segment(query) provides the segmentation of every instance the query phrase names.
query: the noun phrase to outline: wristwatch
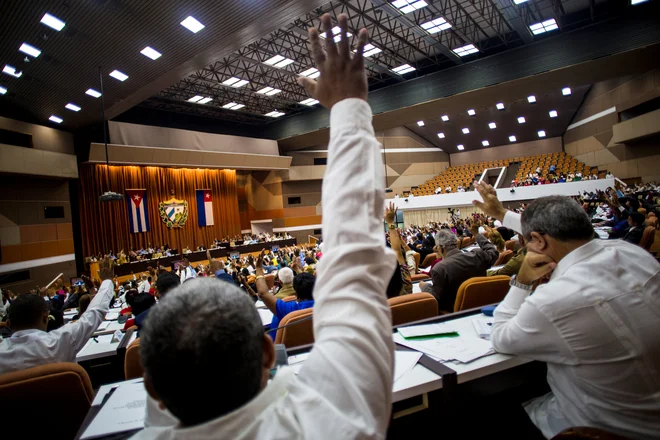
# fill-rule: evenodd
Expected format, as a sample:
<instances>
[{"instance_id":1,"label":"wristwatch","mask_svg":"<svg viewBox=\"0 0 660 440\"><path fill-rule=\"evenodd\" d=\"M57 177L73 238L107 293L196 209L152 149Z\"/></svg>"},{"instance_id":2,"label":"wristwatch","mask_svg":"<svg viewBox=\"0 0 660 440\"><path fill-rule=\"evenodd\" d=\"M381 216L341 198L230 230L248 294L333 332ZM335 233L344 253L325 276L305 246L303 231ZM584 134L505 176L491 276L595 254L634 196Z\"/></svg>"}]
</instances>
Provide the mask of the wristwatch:
<instances>
[{"instance_id":1,"label":"wristwatch","mask_svg":"<svg viewBox=\"0 0 660 440\"><path fill-rule=\"evenodd\" d=\"M510 280L510 286L518 288L526 291L530 291L530 293L533 289L533 284L524 284L517 281L517 275L513 275Z\"/></svg>"}]
</instances>

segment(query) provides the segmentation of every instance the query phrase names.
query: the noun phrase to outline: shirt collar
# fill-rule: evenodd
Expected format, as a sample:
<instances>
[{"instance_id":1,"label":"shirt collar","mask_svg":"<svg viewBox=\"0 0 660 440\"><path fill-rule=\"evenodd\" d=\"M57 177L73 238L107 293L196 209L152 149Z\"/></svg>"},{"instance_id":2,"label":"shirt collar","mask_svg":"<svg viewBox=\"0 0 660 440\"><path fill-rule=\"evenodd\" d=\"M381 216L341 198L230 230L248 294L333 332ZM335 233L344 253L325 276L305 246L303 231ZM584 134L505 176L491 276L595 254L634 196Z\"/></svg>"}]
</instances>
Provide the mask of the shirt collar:
<instances>
[{"instance_id":1,"label":"shirt collar","mask_svg":"<svg viewBox=\"0 0 660 440\"><path fill-rule=\"evenodd\" d=\"M461 250L457 249L453 249L449 251L448 250L447 254L444 259L446 260L448 258L454 255L461 254L462 254Z\"/></svg>"},{"instance_id":2,"label":"shirt collar","mask_svg":"<svg viewBox=\"0 0 660 440\"><path fill-rule=\"evenodd\" d=\"M23 330L15 332L12 334L12 338L15 337L19 337L25 335L36 333L44 333L42 330L38 329L25 329L27 330Z\"/></svg>"},{"instance_id":3,"label":"shirt collar","mask_svg":"<svg viewBox=\"0 0 660 440\"><path fill-rule=\"evenodd\" d=\"M592 239L592 240L567 254L557 265L550 279L556 278L564 274L568 268L577 263L592 256L594 254L603 249L600 240Z\"/></svg>"}]
</instances>

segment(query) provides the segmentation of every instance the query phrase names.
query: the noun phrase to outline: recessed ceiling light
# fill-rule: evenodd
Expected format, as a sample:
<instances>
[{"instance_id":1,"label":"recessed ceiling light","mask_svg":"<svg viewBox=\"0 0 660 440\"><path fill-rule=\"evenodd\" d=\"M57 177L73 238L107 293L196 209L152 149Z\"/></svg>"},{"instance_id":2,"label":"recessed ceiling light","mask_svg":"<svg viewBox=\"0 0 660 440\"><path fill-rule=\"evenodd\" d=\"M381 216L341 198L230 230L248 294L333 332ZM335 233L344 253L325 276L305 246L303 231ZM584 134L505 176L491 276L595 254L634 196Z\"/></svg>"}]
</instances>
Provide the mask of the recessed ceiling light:
<instances>
[{"instance_id":1,"label":"recessed ceiling light","mask_svg":"<svg viewBox=\"0 0 660 440\"><path fill-rule=\"evenodd\" d=\"M4 95L5 94L7 93L7 89L4 87L0 86L0 94Z\"/></svg>"},{"instance_id":2,"label":"recessed ceiling light","mask_svg":"<svg viewBox=\"0 0 660 440\"><path fill-rule=\"evenodd\" d=\"M417 121L417 125L420 127L423 127L425 124L423 120L419 120L421 121Z\"/></svg>"},{"instance_id":3,"label":"recessed ceiling light","mask_svg":"<svg viewBox=\"0 0 660 440\"><path fill-rule=\"evenodd\" d=\"M538 133L539 138L542 138L546 136L546 132L543 130L539 130Z\"/></svg>"},{"instance_id":4,"label":"recessed ceiling light","mask_svg":"<svg viewBox=\"0 0 660 440\"><path fill-rule=\"evenodd\" d=\"M264 63L272 66L278 68L282 68L294 62L294 60L287 58L284 57L280 55L276 55L264 61Z\"/></svg>"},{"instance_id":5,"label":"recessed ceiling light","mask_svg":"<svg viewBox=\"0 0 660 440\"><path fill-rule=\"evenodd\" d=\"M526 122L525 117L522 116L517 118L519 124L522 124Z\"/></svg>"},{"instance_id":6,"label":"recessed ceiling light","mask_svg":"<svg viewBox=\"0 0 660 440\"><path fill-rule=\"evenodd\" d=\"M61 29L65 26L65 22L62 21L56 17L48 13L46 13L42 18L40 21L41 23L46 25L57 31L61 31Z\"/></svg>"},{"instance_id":7,"label":"recessed ceiling light","mask_svg":"<svg viewBox=\"0 0 660 440\"><path fill-rule=\"evenodd\" d=\"M240 79L235 77L232 77L221 83L224 85L230 86L236 88L237 88L241 87L245 85L250 81Z\"/></svg>"},{"instance_id":8,"label":"recessed ceiling light","mask_svg":"<svg viewBox=\"0 0 660 440\"><path fill-rule=\"evenodd\" d=\"M383 50L377 47L372 44L366 44L364 47L363 56L366 57L370 57L379 53Z\"/></svg>"},{"instance_id":9,"label":"recessed ceiling light","mask_svg":"<svg viewBox=\"0 0 660 440\"><path fill-rule=\"evenodd\" d=\"M128 75L127 75L120 71L116 70L113 70L109 75L114 78L122 82L128 79Z\"/></svg>"},{"instance_id":10,"label":"recessed ceiling light","mask_svg":"<svg viewBox=\"0 0 660 440\"><path fill-rule=\"evenodd\" d=\"M337 42L341 41L341 28L338 26L336 26L332 28L332 33L334 36L333 40L337 43ZM326 38L325 32L323 32L319 34L320 37L324 39ZM347 37L351 37L353 35L349 32L347 32Z\"/></svg>"},{"instance_id":11,"label":"recessed ceiling light","mask_svg":"<svg viewBox=\"0 0 660 440\"><path fill-rule=\"evenodd\" d=\"M483 140L482 143L482 145L486 147L490 145L488 140Z\"/></svg>"},{"instance_id":12,"label":"recessed ceiling light","mask_svg":"<svg viewBox=\"0 0 660 440\"><path fill-rule=\"evenodd\" d=\"M85 92L86 94L95 98L99 98L101 95L102 94L94 89L90 88Z\"/></svg>"},{"instance_id":13,"label":"recessed ceiling light","mask_svg":"<svg viewBox=\"0 0 660 440\"><path fill-rule=\"evenodd\" d=\"M638 4L647 2L649 0L631 0L631 5L636 5Z\"/></svg>"},{"instance_id":14,"label":"recessed ceiling light","mask_svg":"<svg viewBox=\"0 0 660 440\"><path fill-rule=\"evenodd\" d=\"M536 101L536 97L533 95L531 95L527 97L528 102L531 103L535 103Z\"/></svg>"},{"instance_id":15,"label":"recessed ceiling light","mask_svg":"<svg viewBox=\"0 0 660 440\"><path fill-rule=\"evenodd\" d=\"M464 146L462 144L458 144L460 145L457 145L457 149L461 151L464 150Z\"/></svg>"},{"instance_id":16,"label":"recessed ceiling light","mask_svg":"<svg viewBox=\"0 0 660 440\"><path fill-rule=\"evenodd\" d=\"M437 132L437 135L440 139L444 139L445 138L445 134L443 132L439 132L438 134Z\"/></svg>"},{"instance_id":17,"label":"recessed ceiling light","mask_svg":"<svg viewBox=\"0 0 660 440\"><path fill-rule=\"evenodd\" d=\"M302 76L308 77L313 79L318 77L320 76L320 72L315 68L310 68L300 73L301 77Z\"/></svg>"},{"instance_id":18,"label":"recessed ceiling light","mask_svg":"<svg viewBox=\"0 0 660 440\"><path fill-rule=\"evenodd\" d=\"M408 64L406 64L399 66L391 69L391 70L400 75L402 75L416 70L417 69L413 67Z\"/></svg>"},{"instance_id":19,"label":"recessed ceiling light","mask_svg":"<svg viewBox=\"0 0 660 440\"><path fill-rule=\"evenodd\" d=\"M73 111L77 112L81 110L81 107L78 106L72 103L68 103L65 107L65 108L70 110Z\"/></svg>"},{"instance_id":20,"label":"recessed ceiling light","mask_svg":"<svg viewBox=\"0 0 660 440\"><path fill-rule=\"evenodd\" d=\"M542 22L533 24L529 26L530 29L534 35L542 34L543 33L558 29L558 26L554 18Z\"/></svg>"},{"instance_id":21,"label":"recessed ceiling light","mask_svg":"<svg viewBox=\"0 0 660 440\"><path fill-rule=\"evenodd\" d=\"M488 125L490 129L495 129L496 127L496 123L494 122L490 122Z\"/></svg>"},{"instance_id":22,"label":"recessed ceiling light","mask_svg":"<svg viewBox=\"0 0 660 440\"><path fill-rule=\"evenodd\" d=\"M308 98L308 99L301 101L300 104L301 104L309 106L313 106L319 103L319 101L313 98Z\"/></svg>"},{"instance_id":23,"label":"recessed ceiling light","mask_svg":"<svg viewBox=\"0 0 660 440\"><path fill-rule=\"evenodd\" d=\"M273 111L266 114L264 115L266 116L276 118L284 115L286 113L275 111Z\"/></svg>"},{"instance_id":24,"label":"recessed ceiling light","mask_svg":"<svg viewBox=\"0 0 660 440\"><path fill-rule=\"evenodd\" d=\"M5 65L3 69L3 73L5 73L16 78L20 78L22 75L22 71L17 71L14 67L9 65Z\"/></svg>"},{"instance_id":25,"label":"recessed ceiling light","mask_svg":"<svg viewBox=\"0 0 660 440\"><path fill-rule=\"evenodd\" d=\"M191 32L196 33L203 29L205 26L192 16L188 16L187 18L183 20L180 24L190 30Z\"/></svg>"},{"instance_id":26,"label":"recessed ceiling light","mask_svg":"<svg viewBox=\"0 0 660 440\"><path fill-rule=\"evenodd\" d=\"M467 112L469 116L474 116L476 114L475 110L471 109L470 108Z\"/></svg>"},{"instance_id":27,"label":"recessed ceiling light","mask_svg":"<svg viewBox=\"0 0 660 440\"><path fill-rule=\"evenodd\" d=\"M41 50L38 49L26 43L21 43L23 44L19 47L19 51L20 51L35 58L39 56L41 54Z\"/></svg>"},{"instance_id":28,"label":"recessed ceiling light","mask_svg":"<svg viewBox=\"0 0 660 440\"><path fill-rule=\"evenodd\" d=\"M49 120L58 124L59 124L64 121L63 120L63 119L55 115L51 115L49 118Z\"/></svg>"},{"instance_id":29,"label":"recessed ceiling light","mask_svg":"<svg viewBox=\"0 0 660 440\"><path fill-rule=\"evenodd\" d=\"M464 46L453 49L452 50L455 54L461 57L467 56L467 55L475 53L480 51L472 44L469 44Z\"/></svg>"},{"instance_id":30,"label":"recessed ceiling light","mask_svg":"<svg viewBox=\"0 0 660 440\"><path fill-rule=\"evenodd\" d=\"M199 102L202 98L203 100L203 96L197 95L195 95L187 100L188 102L195 103Z\"/></svg>"},{"instance_id":31,"label":"recessed ceiling light","mask_svg":"<svg viewBox=\"0 0 660 440\"><path fill-rule=\"evenodd\" d=\"M496 108L499 110L503 110L505 108L504 104L500 102L496 104Z\"/></svg>"},{"instance_id":32,"label":"recessed ceiling light","mask_svg":"<svg viewBox=\"0 0 660 440\"><path fill-rule=\"evenodd\" d=\"M571 95L572 92L570 88L568 87L566 87L562 89L562 93L564 96L568 96Z\"/></svg>"},{"instance_id":33,"label":"recessed ceiling light","mask_svg":"<svg viewBox=\"0 0 660 440\"><path fill-rule=\"evenodd\" d=\"M443 115L442 117L441 115L441 120L445 122L449 121L449 117L447 115Z\"/></svg>"},{"instance_id":34,"label":"recessed ceiling light","mask_svg":"<svg viewBox=\"0 0 660 440\"><path fill-rule=\"evenodd\" d=\"M469 128L466 127L462 129L463 134L469 134L470 132Z\"/></svg>"},{"instance_id":35,"label":"recessed ceiling light","mask_svg":"<svg viewBox=\"0 0 660 440\"><path fill-rule=\"evenodd\" d=\"M512 142L516 142L516 140L517 140L515 135L511 135L510 137L509 135L509 141Z\"/></svg>"},{"instance_id":36,"label":"recessed ceiling light","mask_svg":"<svg viewBox=\"0 0 660 440\"><path fill-rule=\"evenodd\" d=\"M421 8L428 6L428 4L423 0L397 0L393 2L392 1L392 5L398 9L404 14L407 14Z\"/></svg>"},{"instance_id":37,"label":"recessed ceiling light","mask_svg":"<svg viewBox=\"0 0 660 440\"><path fill-rule=\"evenodd\" d=\"M246 105L235 103L237 102L230 102L230 103L223 105L222 108L226 109L237 110L244 107Z\"/></svg>"},{"instance_id":38,"label":"recessed ceiling light","mask_svg":"<svg viewBox=\"0 0 660 440\"><path fill-rule=\"evenodd\" d=\"M446 21L445 17L440 17L431 21L423 23L424 24L419 25L424 29L430 34L434 34L452 27L452 25Z\"/></svg>"},{"instance_id":39,"label":"recessed ceiling light","mask_svg":"<svg viewBox=\"0 0 660 440\"><path fill-rule=\"evenodd\" d=\"M554 118L558 116L558 114L556 110L553 110L549 111L549 116L552 118Z\"/></svg>"},{"instance_id":40,"label":"recessed ceiling light","mask_svg":"<svg viewBox=\"0 0 660 440\"><path fill-rule=\"evenodd\" d=\"M161 57L162 55L161 53L152 48L148 46L147 45L140 53L149 58L153 60L155 60Z\"/></svg>"},{"instance_id":41,"label":"recessed ceiling light","mask_svg":"<svg viewBox=\"0 0 660 440\"><path fill-rule=\"evenodd\" d=\"M209 97L205 97L197 102L200 104L206 104L210 102L214 98Z\"/></svg>"},{"instance_id":42,"label":"recessed ceiling light","mask_svg":"<svg viewBox=\"0 0 660 440\"><path fill-rule=\"evenodd\" d=\"M516 4L516 5L529 1L527 0L513 0L514 4Z\"/></svg>"},{"instance_id":43,"label":"recessed ceiling light","mask_svg":"<svg viewBox=\"0 0 660 440\"><path fill-rule=\"evenodd\" d=\"M258 94L263 94L268 96L272 96L281 92L281 90L280 89L276 89L272 87L265 87L255 92Z\"/></svg>"}]
</instances>

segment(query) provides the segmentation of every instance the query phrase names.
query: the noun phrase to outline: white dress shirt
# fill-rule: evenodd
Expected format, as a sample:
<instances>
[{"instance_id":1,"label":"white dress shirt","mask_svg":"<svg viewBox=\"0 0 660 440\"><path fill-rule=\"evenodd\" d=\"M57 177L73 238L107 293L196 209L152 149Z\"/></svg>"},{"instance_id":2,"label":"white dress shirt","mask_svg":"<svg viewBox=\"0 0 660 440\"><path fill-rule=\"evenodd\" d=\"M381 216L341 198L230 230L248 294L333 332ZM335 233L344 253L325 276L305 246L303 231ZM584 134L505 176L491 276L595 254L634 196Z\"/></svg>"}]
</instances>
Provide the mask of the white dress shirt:
<instances>
[{"instance_id":1,"label":"white dress shirt","mask_svg":"<svg viewBox=\"0 0 660 440\"><path fill-rule=\"evenodd\" d=\"M49 332L33 329L14 332L11 338L6 339L0 342L0 374L16 371L50 363L63 362L75 362L77 352L81 350L85 345L104 319L109 307L109 303L114 294L112 280L104 280L98 292L78 321L67 324L58 329Z\"/></svg>"},{"instance_id":2,"label":"white dress shirt","mask_svg":"<svg viewBox=\"0 0 660 440\"><path fill-rule=\"evenodd\" d=\"M139 286L138 289L138 293L148 293L150 290L151 285L150 284L148 280L144 280Z\"/></svg>"},{"instance_id":3,"label":"white dress shirt","mask_svg":"<svg viewBox=\"0 0 660 440\"><path fill-rule=\"evenodd\" d=\"M231 413L203 424L188 428L178 426L160 427L154 422L153 405L148 405L146 428L133 438L142 439L256 438L261 439L379 439L385 437L391 409L393 364L393 344L391 334L391 316L385 293L387 285L393 273L396 261L393 252L385 248L382 225L384 206L383 165L379 145L374 136L369 105L364 100L348 99L334 105L331 112L331 132L326 173L323 182L323 216L324 254L318 265L318 275L315 286L314 327L315 343L310 355L296 376L289 367L280 368L272 382L249 403Z\"/></svg>"},{"instance_id":4,"label":"white dress shirt","mask_svg":"<svg viewBox=\"0 0 660 440\"><path fill-rule=\"evenodd\" d=\"M496 351L523 356L548 363L547 379L552 392L527 403L525 408L535 425L549 438L566 428L574 426L598 427L634 439L657 439L660 432L660 298L660 264L638 247L620 240L592 240L566 256L559 262L548 283L538 287L531 296L524 290L512 287L504 300L496 309L491 340ZM505 226L520 232L520 215L508 212L504 220Z\"/></svg>"}]
</instances>

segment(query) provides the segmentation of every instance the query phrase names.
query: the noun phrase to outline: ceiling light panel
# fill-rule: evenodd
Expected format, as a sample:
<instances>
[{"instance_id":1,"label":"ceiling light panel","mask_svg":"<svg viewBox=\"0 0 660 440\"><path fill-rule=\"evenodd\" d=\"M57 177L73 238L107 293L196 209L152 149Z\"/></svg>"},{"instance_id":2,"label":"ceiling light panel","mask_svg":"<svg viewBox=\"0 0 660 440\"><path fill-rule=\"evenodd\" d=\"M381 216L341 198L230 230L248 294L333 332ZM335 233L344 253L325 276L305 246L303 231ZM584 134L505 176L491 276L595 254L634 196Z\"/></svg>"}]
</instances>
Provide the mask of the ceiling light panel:
<instances>
[{"instance_id":1,"label":"ceiling light panel","mask_svg":"<svg viewBox=\"0 0 660 440\"><path fill-rule=\"evenodd\" d=\"M491 122L488 124L490 129L495 129L497 127L495 122Z\"/></svg>"},{"instance_id":2,"label":"ceiling light panel","mask_svg":"<svg viewBox=\"0 0 660 440\"><path fill-rule=\"evenodd\" d=\"M470 109L468 110L467 111L468 115L470 116L474 116L476 113L474 109Z\"/></svg>"},{"instance_id":3,"label":"ceiling light panel","mask_svg":"<svg viewBox=\"0 0 660 440\"><path fill-rule=\"evenodd\" d=\"M51 115L49 118L49 120L58 124L59 124L64 121L63 120L63 119L55 115Z\"/></svg>"},{"instance_id":4,"label":"ceiling light panel","mask_svg":"<svg viewBox=\"0 0 660 440\"><path fill-rule=\"evenodd\" d=\"M505 107L503 103L502 104L501 102L496 104L496 108L499 110L504 110Z\"/></svg>"},{"instance_id":5,"label":"ceiling light panel","mask_svg":"<svg viewBox=\"0 0 660 440\"><path fill-rule=\"evenodd\" d=\"M20 78L22 75L22 71L17 71L14 67L9 65L5 65L2 72L16 78Z\"/></svg>"},{"instance_id":6,"label":"ceiling light panel","mask_svg":"<svg viewBox=\"0 0 660 440\"><path fill-rule=\"evenodd\" d=\"M320 76L320 72L315 68L310 68L300 73L301 77L302 76L308 77L313 79L318 77Z\"/></svg>"},{"instance_id":7,"label":"ceiling light panel","mask_svg":"<svg viewBox=\"0 0 660 440\"><path fill-rule=\"evenodd\" d=\"M425 125L424 121L420 120L421 121L417 121L417 125L420 127L423 127Z\"/></svg>"},{"instance_id":8,"label":"ceiling light panel","mask_svg":"<svg viewBox=\"0 0 660 440\"><path fill-rule=\"evenodd\" d=\"M562 89L562 93L564 96L568 96L571 95L572 92L570 88L568 87L566 87Z\"/></svg>"},{"instance_id":9,"label":"ceiling light panel","mask_svg":"<svg viewBox=\"0 0 660 440\"><path fill-rule=\"evenodd\" d=\"M205 97L197 102L200 104L206 104L210 102L214 98L209 97Z\"/></svg>"},{"instance_id":10,"label":"ceiling light panel","mask_svg":"<svg viewBox=\"0 0 660 440\"><path fill-rule=\"evenodd\" d=\"M538 35L547 32L558 29L558 26L554 18L542 22L533 24L529 26L530 30L534 35Z\"/></svg>"},{"instance_id":11,"label":"ceiling light panel","mask_svg":"<svg viewBox=\"0 0 660 440\"><path fill-rule=\"evenodd\" d=\"M552 118L556 118L558 116L558 112L556 110L553 110L549 111L549 116Z\"/></svg>"},{"instance_id":12,"label":"ceiling light panel","mask_svg":"<svg viewBox=\"0 0 660 440\"><path fill-rule=\"evenodd\" d=\"M148 46L147 45L140 53L149 58L153 60L155 60L161 57L162 55L161 53L152 48Z\"/></svg>"},{"instance_id":13,"label":"ceiling light panel","mask_svg":"<svg viewBox=\"0 0 660 440\"><path fill-rule=\"evenodd\" d=\"M461 57L463 57L480 51L472 44L468 44L468 45L461 47L456 48L451 50L455 53L455 54Z\"/></svg>"},{"instance_id":14,"label":"ceiling light panel","mask_svg":"<svg viewBox=\"0 0 660 440\"><path fill-rule=\"evenodd\" d=\"M462 129L463 134L469 134L470 132L469 128L466 127Z\"/></svg>"},{"instance_id":15,"label":"ceiling light panel","mask_svg":"<svg viewBox=\"0 0 660 440\"><path fill-rule=\"evenodd\" d=\"M227 109L233 110L237 110L242 108L246 106L245 105L236 103L237 102L230 102L230 103L223 105L222 108Z\"/></svg>"},{"instance_id":16,"label":"ceiling light panel","mask_svg":"<svg viewBox=\"0 0 660 440\"><path fill-rule=\"evenodd\" d=\"M543 130L539 130L538 133L537 132L539 138L547 137L546 136L546 132Z\"/></svg>"},{"instance_id":17,"label":"ceiling light panel","mask_svg":"<svg viewBox=\"0 0 660 440\"><path fill-rule=\"evenodd\" d=\"M482 146L486 147L490 145L488 140L483 140L482 142Z\"/></svg>"},{"instance_id":18,"label":"ceiling light panel","mask_svg":"<svg viewBox=\"0 0 660 440\"><path fill-rule=\"evenodd\" d=\"M533 95L531 95L527 97L528 102L531 103L536 103L536 97Z\"/></svg>"},{"instance_id":19,"label":"ceiling light panel","mask_svg":"<svg viewBox=\"0 0 660 440\"><path fill-rule=\"evenodd\" d=\"M366 44L364 47L363 57L370 57L379 53L382 52L382 49L378 48L375 46L371 44Z\"/></svg>"},{"instance_id":20,"label":"ceiling light panel","mask_svg":"<svg viewBox=\"0 0 660 440\"><path fill-rule=\"evenodd\" d=\"M286 113L275 111L273 111L266 114L264 115L266 116L276 118L284 115Z\"/></svg>"},{"instance_id":21,"label":"ceiling light panel","mask_svg":"<svg viewBox=\"0 0 660 440\"><path fill-rule=\"evenodd\" d=\"M272 66L278 68L282 68L294 62L294 60L284 57L280 55L276 55L263 62L264 63Z\"/></svg>"},{"instance_id":22,"label":"ceiling light panel","mask_svg":"<svg viewBox=\"0 0 660 440\"><path fill-rule=\"evenodd\" d=\"M266 87L261 89L256 92L258 94L263 94L267 96L272 96L277 94L281 92L281 91L282 90L271 87Z\"/></svg>"},{"instance_id":23,"label":"ceiling light panel","mask_svg":"<svg viewBox=\"0 0 660 440\"><path fill-rule=\"evenodd\" d=\"M406 64L399 66L391 69L391 70L400 75L406 74L416 70L417 69L413 67L408 64Z\"/></svg>"},{"instance_id":24,"label":"ceiling light panel","mask_svg":"<svg viewBox=\"0 0 660 440\"><path fill-rule=\"evenodd\" d=\"M631 5L636 5L638 4L647 2L649 0L631 0Z\"/></svg>"},{"instance_id":25,"label":"ceiling light panel","mask_svg":"<svg viewBox=\"0 0 660 440\"><path fill-rule=\"evenodd\" d=\"M61 31L61 29L65 26L65 22L52 15L48 13L46 13L42 18L40 21L43 24L48 26L57 31Z\"/></svg>"},{"instance_id":26,"label":"ceiling light panel","mask_svg":"<svg viewBox=\"0 0 660 440\"><path fill-rule=\"evenodd\" d=\"M196 33L202 30L205 26L200 22L192 16L188 16L187 18L183 20L180 24L185 27L189 30L194 33Z\"/></svg>"},{"instance_id":27,"label":"ceiling light panel","mask_svg":"<svg viewBox=\"0 0 660 440\"><path fill-rule=\"evenodd\" d=\"M243 86L249 83L249 81L234 77L232 77L221 83L224 85L230 86L236 88L242 87Z\"/></svg>"},{"instance_id":28,"label":"ceiling light panel","mask_svg":"<svg viewBox=\"0 0 660 440\"><path fill-rule=\"evenodd\" d=\"M517 118L519 124L524 124L526 121L525 117L522 116Z\"/></svg>"},{"instance_id":29,"label":"ceiling light panel","mask_svg":"<svg viewBox=\"0 0 660 440\"><path fill-rule=\"evenodd\" d=\"M516 140L517 140L515 135L511 135L510 137L509 135L509 141L512 142L516 142Z\"/></svg>"},{"instance_id":30,"label":"ceiling light panel","mask_svg":"<svg viewBox=\"0 0 660 440\"><path fill-rule=\"evenodd\" d=\"M195 103L199 102L202 98L203 100L203 96L197 95L195 95L187 100L188 102Z\"/></svg>"},{"instance_id":31,"label":"ceiling light panel","mask_svg":"<svg viewBox=\"0 0 660 440\"><path fill-rule=\"evenodd\" d=\"M447 115L443 115L442 117L441 115L441 120L445 122L449 121L449 117Z\"/></svg>"},{"instance_id":32,"label":"ceiling light panel","mask_svg":"<svg viewBox=\"0 0 660 440\"><path fill-rule=\"evenodd\" d=\"M85 92L86 94L95 98L99 98L101 95L102 94L94 89L90 88Z\"/></svg>"},{"instance_id":33,"label":"ceiling light panel","mask_svg":"<svg viewBox=\"0 0 660 440\"><path fill-rule=\"evenodd\" d=\"M308 98L308 99L301 101L300 104L301 104L309 106L313 106L319 103L319 101L313 98Z\"/></svg>"},{"instance_id":34,"label":"ceiling light panel","mask_svg":"<svg viewBox=\"0 0 660 440\"><path fill-rule=\"evenodd\" d=\"M77 112L81 110L81 107L78 106L72 103L68 103L65 107L66 109Z\"/></svg>"},{"instance_id":35,"label":"ceiling light panel","mask_svg":"<svg viewBox=\"0 0 660 440\"><path fill-rule=\"evenodd\" d=\"M424 29L430 34L434 34L452 27L452 25L446 21L445 17L440 17L430 21L419 25Z\"/></svg>"},{"instance_id":36,"label":"ceiling light panel","mask_svg":"<svg viewBox=\"0 0 660 440\"><path fill-rule=\"evenodd\" d=\"M116 70L113 70L109 75L114 78L122 82L128 79L128 75L127 75L120 71Z\"/></svg>"},{"instance_id":37,"label":"ceiling light panel","mask_svg":"<svg viewBox=\"0 0 660 440\"><path fill-rule=\"evenodd\" d=\"M517 5L520 4L527 2L529 0L513 0L513 3Z\"/></svg>"},{"instance_id":38,"label":"ceiling light panel","mask_svg":"<svg viewBox=\"0 0 660 440\"><path fill-rule=\"evenodd\" d=\"M464 149L464 145L460 144L458 146L457 144L457 148L459 151L463 151Z\"/></svg>"},{"instance_id":39,"label":"ceiling light panel","mask_svg":"<svg viewBox=\"0 0 660 440\"><path fill-rule=\"evenodd\" d=\"M0 94L4 95L5 94L7 93L7 89L4 87L0 86Z\"/></svg>"},{"instance_id":40,"label":"ceiling light panel","mask_svg":"<svg viewBox=\"0 0 660 440\"><path fill-rule=\"evenodd\" d=\"M335 26L332 30L332 34L334 35L333 39L336 43L340 41L341 41L341 30L339 26ZM319 36L324 39L326 38L325 32L321 32L323 33L319 33ZM347 37L351 37L353 35L349 32L347 32Z\"/></svg>"},{"instance_id":41,"label":"ceiling light panel","mask_svg":"<svg viewBox=\"0 0 660 440\"><path fill-rule=\"evenodd\" d=\"M41 50L38 49L26 43L21 43L23 44L19 47L19 51L36 58L41 54Z\"/></svg>"},{"instance_id":42,"label":"ceiling light panel","mask_svg":"<svg viewBox=\"0 0 660 440\"><path fill-rule=\"evenodd\" d=\"M438 133L437 134L438 138L443 139L445 138L445 134L441 132L440 132Z\"/></svg>"},{"instance_id":43,"label":"ceiling light panel","mask_svg":"<svg viewBox=\"0 0 660 440\"><path fill-rule=\"evenodd\" d=\"M397 0L392 3L392 7L393 6L400 10L403 14L407 14L414 11L428 6L425 0Z\"/></svg>"}]
</instances>

